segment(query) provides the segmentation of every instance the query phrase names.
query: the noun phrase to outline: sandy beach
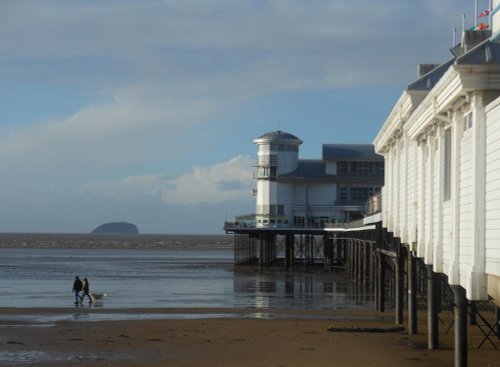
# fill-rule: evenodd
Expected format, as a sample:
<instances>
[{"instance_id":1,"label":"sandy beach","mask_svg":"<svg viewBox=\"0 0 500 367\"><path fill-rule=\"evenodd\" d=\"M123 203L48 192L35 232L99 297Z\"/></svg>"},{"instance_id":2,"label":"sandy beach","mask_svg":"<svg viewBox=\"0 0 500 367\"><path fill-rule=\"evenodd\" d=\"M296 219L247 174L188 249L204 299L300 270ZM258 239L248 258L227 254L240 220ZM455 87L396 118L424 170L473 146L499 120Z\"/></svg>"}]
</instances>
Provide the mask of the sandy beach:
<instances>
[{"instance_id":1,"label":"sandy beach","mask_svg":"<svg viewBox=\"0 0 500 367\"><path fill-rule=\"evenodd\" d=\"M404 331L378 333L362 331L332 332L328 328L393 328L392 314L368 311L332 310L224 309L92 309L2 308L0 312L0 324L1 366L193 366L263 366L287 367L302 366L396 366L403 367L420 366L453 366L453 335L440 335L441 350L427 351L425 319L420 319L420 335L410 336ZM469 366L500 366L500 353L487 343L480 349L475 348L481 339L476 328L471 328L469 339Z\"/></svg>"}]
</instances>

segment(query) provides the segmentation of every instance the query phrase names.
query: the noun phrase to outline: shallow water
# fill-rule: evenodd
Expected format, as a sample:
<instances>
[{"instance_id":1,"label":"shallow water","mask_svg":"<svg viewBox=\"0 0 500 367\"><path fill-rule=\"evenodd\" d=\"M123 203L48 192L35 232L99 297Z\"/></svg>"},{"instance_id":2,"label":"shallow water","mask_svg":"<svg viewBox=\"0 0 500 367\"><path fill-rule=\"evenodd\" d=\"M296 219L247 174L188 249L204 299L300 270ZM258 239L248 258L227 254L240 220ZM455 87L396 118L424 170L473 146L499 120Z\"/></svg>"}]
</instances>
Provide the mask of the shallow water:
<instances>
[{"instance_id":1,"label":"shallow water","mask_svg":"<svg viewBox=\"0 0 500 367\"><path fill-rule=\"evenodd\" d=\"M192 239L174 247L120 248L0 248L0 276L1 281L0 307L76 307L73 303L72 284L75 275L89 277L92 292L108 294L104 302L91 305L85 302L77 309L92 307L117 308L153 307L180 308L210 307L225 308L266 307L320 309L371 308L372 302L370 295L361 291L341 274L331 273L234 272L232 268L233 250L224 246L213 249L209 244L201 246Z\"/></svg>"}]
</instances>

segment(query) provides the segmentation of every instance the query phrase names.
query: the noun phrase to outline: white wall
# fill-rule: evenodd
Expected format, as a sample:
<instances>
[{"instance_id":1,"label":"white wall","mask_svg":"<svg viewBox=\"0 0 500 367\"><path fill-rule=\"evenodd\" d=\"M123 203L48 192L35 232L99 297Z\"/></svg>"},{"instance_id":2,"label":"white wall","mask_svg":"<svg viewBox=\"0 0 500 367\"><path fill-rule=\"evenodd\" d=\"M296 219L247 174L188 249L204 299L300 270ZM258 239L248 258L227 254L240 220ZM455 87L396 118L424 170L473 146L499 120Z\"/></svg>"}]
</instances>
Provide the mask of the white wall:
<instances>
[{"instance_id":1,"label":"white wall","mask_svg":"<svg viewBox=\"0 0 500 367\"><path fill-rule=\"evenodd\" d=\"M332 175L336 175L337 173L337 162L326 162L325 169L326 174Z\"/></svg>"},{"instance_id":2,"label":"white wall","mask_svg":"<svg viewBox=\"0 0 500 367\"><path fill-rule=\"evenodd\" d=\"M500 276L500 97L488 105L486 112L486 167L485 200L486 204L485 233L485 242L486 272L491 275Z\"/></svg>"},{"instance_id":3,"label":"white wall","mask_svg":"<svg viewBox=\"0 0 500 367\"><path fill-rule=\"evenodd\" d=\"M466 288L469 299L486 299L486 274L500 276L500 98L490 105L486 117L484 112L485 94L477 91L452 113L448 122L424 118L419 122L427 125L423 133L409 135L405 131L384 148L383 154L386 160L386 180L383 192L384 207L383 224L421 257L426 264L432 264L435 271L442 272L448 275L450 284L458 284ZM444 129L452 129L451 187L450 200L443 197L444 188ZM472 129L463 130L464 115L471 111L474 117ZM485 118L487 132L483 131ZM483 239L486 227L486 245ZM482 140L485 135L486 147ZM483 185L483 175L487 181ZM483 160L486 155L486 166ZM487 220L481 219L484 214Z\"/></svg>"}]
</instances>

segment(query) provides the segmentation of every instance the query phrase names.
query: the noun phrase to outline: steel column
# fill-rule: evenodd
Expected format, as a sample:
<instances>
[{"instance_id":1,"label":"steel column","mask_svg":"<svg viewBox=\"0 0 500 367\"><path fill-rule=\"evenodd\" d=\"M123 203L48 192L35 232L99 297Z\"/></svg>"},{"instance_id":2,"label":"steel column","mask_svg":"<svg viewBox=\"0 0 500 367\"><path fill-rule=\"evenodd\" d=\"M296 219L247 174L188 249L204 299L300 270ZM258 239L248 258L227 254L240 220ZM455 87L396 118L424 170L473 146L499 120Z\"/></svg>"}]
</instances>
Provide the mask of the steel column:
<instances>
[{"instance_id":1,"label":"steel column","mask_svg":"<svg viewBox=\"0 0 500 367\"><path fill-rule=\"evenodd\" d=\"M434 350L439 348L439 322L438 316L441 298L440 286L440 282L439 275L434 272L432 265L427 265L427 296L428 300L427 304L428 308L428 350Z\"/></svg>"},{"instance_id":2,"label":"steel column","mask_svg":"<svg viewBox=\"0 0 500 367\"><path fill-rule=\"evenodd\" d=\"M465 289L457 285L452 285L451 287L454 294L454 315L455 337L455 367L467 367L467 315L468 301L466 297Z\"/></svg>"},{"instance_id":3,"label":"steel column","mask_svg":"<svg viewBox=\"0 0 500 367\"><path fill-rule=\"evenodd\" d=\"M395 307L395 323L399 325L403 324L403 314L404 294L403 296L404 288L404 284L403 279L404 281L403 264L403 258L398 254L394 260L395 268L394 274L395 278L395 292L394 297L395 303L394 301Z\"/></svg>"},{"instance_id":4,"label":"steel column","mask_svg":"<svg viewBox=\"0 0 500 367\"><path fill-rule=\"evenodd\" d=\"M414 335L418 333L417 322L417 280L416 263L416 259L413 253L409 251L408 256L408 331L410 335Z\"/></svg>"}]
</instances>

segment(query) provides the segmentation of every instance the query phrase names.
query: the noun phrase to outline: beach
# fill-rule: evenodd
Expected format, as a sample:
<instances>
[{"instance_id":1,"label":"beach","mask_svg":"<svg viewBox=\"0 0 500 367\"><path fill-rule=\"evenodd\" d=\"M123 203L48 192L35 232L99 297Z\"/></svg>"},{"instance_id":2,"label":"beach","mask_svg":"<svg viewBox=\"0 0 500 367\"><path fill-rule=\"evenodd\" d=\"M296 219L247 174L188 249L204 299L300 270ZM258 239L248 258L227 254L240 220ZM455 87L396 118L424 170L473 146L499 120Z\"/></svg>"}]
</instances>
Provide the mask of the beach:
<instances>
[{"instance_id":1,"label":"beach","mask_svg":"<svg viewBox=\"0 0 500 367\"><path fill-rule=\"evenodd\" d=\"M232 267L232 250L225 238L198 236L167 236L99 237L84 235L2 235L0 239L0 274L3 282L0 297L0 367L55 366L123 366L127 367L166 366L182 367L217 366L287 367L302 366L396 366L400 367L425 366L454 366L454 340L452 324L452 313L448 311L441 313L440 336L441 350L427 351L427 322L424 311L419 312L419 334L411 336L404 330L373 333L373 328L383 331L395 327L392 310L382 313L374 311L371 291L358 286L342 273L306 272L299 269L292 273L276 271L235 271ZM488 341L478 350L477 345L483 340L477 327L469 327L469 366L499 366L499 353ZM102 303L74 305L71 285L75 274L90 277L92 291L108 293Z\"/></svg>"},{"instance_id":2,"label":"beach","mask_svg":"<svg viewBox=\"0 0 500 367\"><path fill-rule=\"evenodd\" d=\"M410 337L405 331L383 332L367 332L375 328L379 331L395 327L391 314L365 310L336 310L242 309L171 309L87 310L86 314L100 317L80 318L70 309L2 308L0 312L1 328L0 340L2 359L0 366L137 366L189 366L193 367L210 366L281 366L285 367L304 366L385 366L414 367L433 366L453 366L453 333L439 337L443 349L432 351L427 350L425 318L419 319L421 334ZM472 327L469 342L469 366L499 366L499 353L489 345L474 349L481 339ZM364 328L360 331L328 331L333 327L338 330Z\"/></svg>"}]
</instances>

